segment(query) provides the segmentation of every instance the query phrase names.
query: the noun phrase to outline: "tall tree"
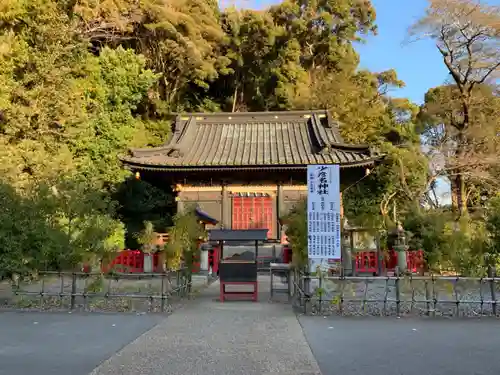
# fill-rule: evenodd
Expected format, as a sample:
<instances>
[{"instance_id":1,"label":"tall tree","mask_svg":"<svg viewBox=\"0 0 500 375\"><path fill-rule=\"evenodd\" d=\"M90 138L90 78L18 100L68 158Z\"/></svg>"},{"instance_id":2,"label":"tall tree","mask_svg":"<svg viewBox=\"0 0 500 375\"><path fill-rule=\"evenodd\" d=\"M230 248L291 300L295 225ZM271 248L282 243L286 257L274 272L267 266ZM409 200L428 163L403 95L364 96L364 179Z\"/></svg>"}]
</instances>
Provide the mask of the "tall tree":
<instances>
[{"instance_id":1,"label":"tall tree","mask_svg":"<svg viewBox=\"0 0 500 375\"><path fill-rule=\"evenodd\" d=\"M464 195L465 210L467 206L480 204L481 198L490 195L499 189L500 185L497 174L500 163L498 156L500 149L500 142L497 135L500 129L500 98L494 94L490 86L482 84L474 88L468 101L468 126L463 128L464 115L460 89L455 85L439 86L428 91L425 97L425 102L420 111L419 116L423 143L432 163L432 172L436 178L444 177L452 181L453 190L452 199L453 207L458 208L460 193ZM461 193L456 182L457 172L461 177L464 185Z\"/></svg>"},{"instance_id":2,"label":"tall tree","mask_svg":"<svg viewBox=\"0 0 500 375\"><path fill-rule=\"evenodd\" d=\"M452 141L456 143L455 152L456 161L451 179L452 189L458 211L462 213L466 211L466 179L463 166L468 163L468 133L473 121L474 91L476 87L483 84L494 83L500 71L500 7L487 5L477 0L429 0L430 4L424 17L410 29L410 35L430 38L434 40L457 91L453 98L459 105L459 116L455 116L453 126L456 131Z\"/></svg>"},{"instance_id":3,"label":"tall tree","mask_svg":"<svg viewBox=\"0 0 500 375\"><path fill-rule=\"evenodd\" d=\"M131 0L117 0L98 2L80 0L75 2L74 13L81 18L80 27L82 33L92 41L96 48L103 45L131 47L147 57L149 67L162 74L158 88L159 96L155 106L156 112L183 110L183 96L191 83L202 88L208 88L208 83L218 77L223 72L229 60L218 52L219 45L225 37L219 23L219 12L216 0L148 0L139 2Z\"/></svg>"},{"instance_id":4,"label":"tall tree","mask_svg":"<svg viewBox=\"0 0 500 375\"><path fill-rule=\"evenodd\" d=\"M354 223L374 227L391 223L394 219L394 206L399 211L405 211L421 202L431 183L427 165L429 160L420 151L420 141L416 126L416 116L419 108L407 100L389 98L390 89L404 86L403 82L399 80L395 71L391 70L385 72L375 73L360 71L352 75L336 72L324 72L313 79L295 99L295 108L329 108L335 118L339 120L340 130L346 141L356 144L368 144L378 148L385 156L384 162L358 184L350 187L343 193L346 216Z\"/></svg>"},{"instance_id":5,"label":"tall tree","mask_svg":"<svg viewBox=\"0 0 500 375\"><path fill-rule=\"evenodd\" d=\"M344 0L317 0L313 1L295 0L287 0L269 9L276 25L283 29L282 44L292 40L296 41L300 47L301 55L301 64L308 72L323 68L336 71L354 70L357 66L358 56L354 49L352 42L360 40L361 35L376 31L375 20L375 11L370 1Z\"/></svg>"},{"instance_id":6,"label":"tall tree","mask_svg":"<svg viewBox=\"0 0 500 375\"><path fill-rule=\"evenodd\" d=\"M366 34L375 31L375 13L370 1L341 0L307 1L288 0L262 11L240 10L231 7L223 12L221 20L223 29L227 36L221 48L222 55L230 59L228 74L220 77L210 87L209 93L223 110L275 110L296 108L295 97L307 95L307 88L312 78L325 72L342 72L349 76L355 73L359 60L353 44Z\"/></svg>"},{"instance_id":7,"label":"tall tree","mask_svg":"<svg viewBox=\"0 0 500 375\"><path fill-rule=\"evenodd\" d=\"M249 10L240 10L233 8L229 8L222 15L222 27L227 37L221 51L231 60L229 74L220 78L213 87L213 95L222 95L226 97L227 102L220 103L223 110L231 112L260 109L269 109L277 106L271 81L272 69L275 65L275 54L277 30L272 18L268 12L260 12Z\"/></svg>"},{"instance_id":8,"label":"tall tree","mask_svg":"<svg viewBox=\"0 0 500 375\"><path fill-rule=\"evenodd\" d=\"M61 7L62 3L46 0L36 0L28 2L13 2L0 13L1 26L0 31L0 78L3 83L0 89L0 168L5 179L19 186L52 178L57 179L60 174L82 173L90 179L96 179L104 183L114 183L123 179L124 173L117 160L117 154L127 148L138 134L147 133L147 126L133 114L159 76L145 68L145 59L130 50L104 48L99 56L92 55L88 50L88 42L81 38L75 24L66 14L66 8Z\"/></svg>"}]
</instances>

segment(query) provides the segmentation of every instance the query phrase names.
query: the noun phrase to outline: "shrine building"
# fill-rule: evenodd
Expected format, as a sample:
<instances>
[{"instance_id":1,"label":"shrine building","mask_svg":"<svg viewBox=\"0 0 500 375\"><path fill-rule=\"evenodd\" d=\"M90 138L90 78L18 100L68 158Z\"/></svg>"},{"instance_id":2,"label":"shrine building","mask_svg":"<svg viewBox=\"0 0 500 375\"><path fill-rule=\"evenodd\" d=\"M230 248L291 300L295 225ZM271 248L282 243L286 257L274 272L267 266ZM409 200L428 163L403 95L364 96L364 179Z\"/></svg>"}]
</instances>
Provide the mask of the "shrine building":
<instances>
[{"instance_id":1,"label":"shrine building","mask_svg":"<svg viewBox=\"0 0 500 375\"><path fill-rule=\"evenodd\" d=\"M346 145L339 132L338 124L325 109L309 111L214 113L191 113L179 115L174 120L171 139L160 147L130 150L129 155L122 158L123 163L140 178L164 189L172 189L176 195L178 210L190 204L195 205L218 223L211 227L230 229L267 229L268 247L278 246L283 242L284 232L280 219L299 201L307 196L307 166L313 164L338 164L340 168L341 190L362 178L381 156L365 145Z\"/></svg>"}]
</instances>

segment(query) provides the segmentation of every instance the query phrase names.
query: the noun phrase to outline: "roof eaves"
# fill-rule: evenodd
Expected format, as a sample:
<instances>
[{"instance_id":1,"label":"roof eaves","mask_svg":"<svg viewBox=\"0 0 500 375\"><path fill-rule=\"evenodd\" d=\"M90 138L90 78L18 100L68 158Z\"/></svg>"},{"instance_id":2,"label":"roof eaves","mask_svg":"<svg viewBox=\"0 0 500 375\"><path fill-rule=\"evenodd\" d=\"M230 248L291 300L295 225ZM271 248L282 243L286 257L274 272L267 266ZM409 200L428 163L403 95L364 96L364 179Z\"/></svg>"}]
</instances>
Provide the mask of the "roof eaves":
<instances>
[{"instance_id":1,"label":"roof eaves","mask_svg":"<svg viewBox=\"0 0 500 375\"><path fill-rule=\"evenodd\" d=\"M131 148L129 149L129 153L134 157L145 157L159 153L165 153L167 152L172 148L170 144L164 144L166 145L156 147L148 148Z\"/></svg>"},{"instance_id":2,"label":"roof eaves","mask_svg":"<svg viewBox=\"0 0 500 375\"><path fill-rule=\"evenodd\" d=\"M121 159L122 162L130 169L135 170L168 171L174 172L175 171L221 171L261 171L263 170L268 171L291 170L302 170L306 169L308 165L286 165L242 166L219 166L215 165L213 166L209 165L201 166L187 166L183 165L173 166L165 166L154 164L145 164L132 161L131 160ZM362 167L375 164L382 157L378 156L358 161L340 164L341 169L349 168ZM322 164L320 163L315 163L309 165Z\"/></svg>"},{"instance_id":3,"label":"roof eaves","mask_svg":"<svg viewBox=\"0 0 500 375\"><path fill-rule=\"evenodd\" d=\"M239 112L218 112L202 113L198 112L186 113L171 113L172 116L176 116L184 118L191 117L254 117L283 116L296 116L311 115L316 114L327 115L328 111L319 109L314 110L308 110L286 111L281 111Z\"/></svg>"}]
</instances>

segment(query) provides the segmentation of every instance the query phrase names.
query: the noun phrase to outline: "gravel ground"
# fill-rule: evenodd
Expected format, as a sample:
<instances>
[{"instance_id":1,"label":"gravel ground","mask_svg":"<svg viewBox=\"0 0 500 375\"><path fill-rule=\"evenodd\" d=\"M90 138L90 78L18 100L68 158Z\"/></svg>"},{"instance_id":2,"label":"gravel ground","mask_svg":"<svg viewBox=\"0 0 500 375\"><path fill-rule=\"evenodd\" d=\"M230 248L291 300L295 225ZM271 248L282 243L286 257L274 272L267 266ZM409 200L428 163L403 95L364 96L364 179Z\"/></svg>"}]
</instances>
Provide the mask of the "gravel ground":
<instances>
[{"instance_id":1,"label":"gravel ground","mask_svg":"<svg viewBox=\"0 0 500 375\"><path fill-rule=\"evenodd\" d=\"M260 303L233 301L221 303L215 301L218 294L219 284L215 283L205 290L202 296L184 309L173 314L167 319L129 345L93 371L91 375L117 374L126 375L177 375L181 374L198 375L267 375L276 374L299 375L321 375L318 366L305 339L301 328L293 311L280 304L270 304L265 300L268 295L263 287L268 284L264 281L261 289L263 293Z\"/></svg>"},{"instance_id":2,"label":"gravel ground","mask_svg":"<svg viewBox=\"0 0 500 375\"><path fill-rule=\"evenodd\" d=\"M493 316L492 287L494 291L493 296L500 301L500 283L498 282L492 285L488 282L483 282L467 280L438 280L433 283L422 280L405 279L400 281L399 290L399 315L459 316L476 317ZM397 290L394 280L351 281L347 280L342 282L325 280L319 289L318 281L311 286L316 292L308 312L314 314L330 315L363 316L397 315L398 311L397 302Z\"/></svg>"},{"instance_id":3,"label":"gravel ground","mask_svg":"<svg viewBox=\"0 0 500 375\"><path fill-rule=\"evenodd\" d=\"M491 375L500 373L500 357L497 352L500 345L500 335L496 334L500 328L500 321L491 319L481 320L446 319L412 318L390 318L384 319L367 317L363 318L315 317L303 316L299 318L307 339L321 369L323 375Z\"/></svg>"}]
</instances>

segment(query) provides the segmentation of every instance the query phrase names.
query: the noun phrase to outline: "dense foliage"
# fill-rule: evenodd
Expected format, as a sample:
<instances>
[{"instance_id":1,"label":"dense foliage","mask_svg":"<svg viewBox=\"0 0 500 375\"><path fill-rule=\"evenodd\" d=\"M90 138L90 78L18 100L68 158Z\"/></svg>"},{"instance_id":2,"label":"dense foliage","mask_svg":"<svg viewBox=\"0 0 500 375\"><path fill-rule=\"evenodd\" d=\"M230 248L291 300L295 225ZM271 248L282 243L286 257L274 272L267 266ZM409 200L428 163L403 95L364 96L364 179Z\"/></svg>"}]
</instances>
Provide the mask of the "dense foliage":
<instances>
[{"instance_id":1,"label":"dense foliage","mask_svg":"<svg viewBox=\"0 0 500 375\"><path fill-rule=\"evenodd\" d=\"M199 258L200 247L198 246L201 240L205 240L207 236L203 225L199 220L196 214L194 207L189 207L182 212L178 212L173 218L173 224L168 230L168 241L165 247L165 253L166 257L165 262L166 266L171 269L177 269L183 265L187 270L192 271L194 259Z\"/></svg>"},{"instance_id":2,"label":"dense foliage","mask_svg":"<svg viewBox=\"0 0 500 375\"><path fill-rule=\"evenodd\" d=\"M48 268L65 269L101 258L104 253L123 247L124 235L130 248L140 247L137 236L147 221L159 233L172 226L185 227L182 217L171 217L173 204L170 194L129 176L116 157L128 148L158 145L169 137L170 125L166 115L174 111L253 111L326 108L340 121L342 134L349 143L368 143L387 155L383 163L359 183L344 190L345 212L353 223L384 228L394 225L393 211L405 220L416 210L423 218L427 216L423 209L437 204L431 193L436 180L444 176L453 181L460 211L487 196L487 202L493 197L499 169L493 156L498 152L498 91L485 77L484 64L470 67L475 71L429 93L422 109L407 100L390 98L388 89L403 86L395 71L374 72L358 69L359 57L353 46L367 35L376 34L376 13L369 0L286 0L263 11L219 7L216 0L117 0L107 1L71 0L2 0L0 4L0 197L0 268L4 274ZM481 30L491 72L495 62L495 11L489 9L487 13L472 13L470 27ZM434 16L443 13L442 1L435 0L420 28L434 30L448 21ZM489 203L485 231L496 237L495 204ZM482 172L474 174L459 162L474 154L474 163ZM437 168L428 161L439 155L447 155L445 167ZM438 33L428 33L441 49L446 45ZM455 157L435 145L454 145ZM447 12L458 18L458 7ZM452 29L446 37L460 38ZM460 74L462 65L449 66ZM421 149L422 135L429 147ZM454 131L451 141L442 135Z\"/></svg>"}]
</instances>

